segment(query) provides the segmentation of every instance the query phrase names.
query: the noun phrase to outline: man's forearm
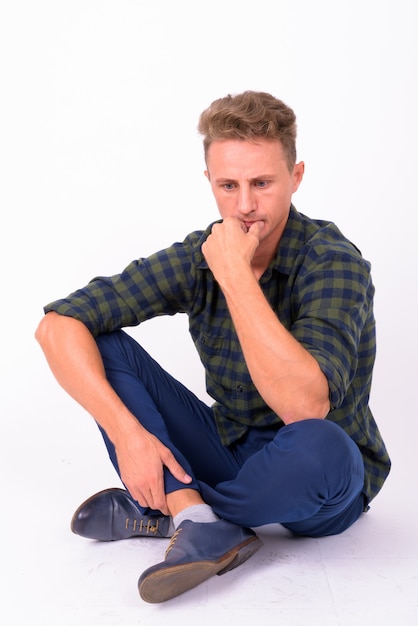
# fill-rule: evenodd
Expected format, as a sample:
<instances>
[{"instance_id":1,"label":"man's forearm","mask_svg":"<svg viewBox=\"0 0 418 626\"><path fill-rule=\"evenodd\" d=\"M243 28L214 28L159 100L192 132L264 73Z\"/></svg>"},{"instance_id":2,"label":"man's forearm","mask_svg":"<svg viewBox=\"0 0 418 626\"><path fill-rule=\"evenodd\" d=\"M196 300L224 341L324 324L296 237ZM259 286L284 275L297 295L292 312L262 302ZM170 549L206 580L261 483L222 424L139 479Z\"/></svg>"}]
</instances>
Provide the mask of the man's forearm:
<instances>
[{"instance_id":1,"label":"man's forearm","mask_svg":"<svg viewBox=\"0 0 418 626\"><path fill-rule=\"evenodd\" d=\"M323 418L329 413L329 389L327 380L314 357L284 328L271 308L250 268L248 274L239 281L232 281L222 286L247 365L254 384L267 404L286 423L312 418Z\"/></svg>"}]
</instances>

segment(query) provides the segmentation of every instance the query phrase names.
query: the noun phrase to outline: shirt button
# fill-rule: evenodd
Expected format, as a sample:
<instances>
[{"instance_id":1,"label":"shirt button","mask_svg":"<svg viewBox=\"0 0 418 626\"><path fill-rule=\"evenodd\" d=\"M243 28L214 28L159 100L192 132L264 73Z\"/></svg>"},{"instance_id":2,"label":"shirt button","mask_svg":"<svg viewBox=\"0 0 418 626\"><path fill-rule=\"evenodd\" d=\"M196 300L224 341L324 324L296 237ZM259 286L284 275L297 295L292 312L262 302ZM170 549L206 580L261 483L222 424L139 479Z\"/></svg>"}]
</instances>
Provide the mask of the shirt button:
<instances>
[{"instance_id":1,"label":"shirt button","mask_svg":"<svg viewBox=\"0 0 418 626\"><path fill-rule=\"evenodd\" d=\"M244 390L243 386L240 384L238 384L237 387L237 391L240 393L242 393Z\"/></svg>"},{"instance_id":2,"label":"shirt button","mask_svg":"<svg viewBox=\"0 0 418 626\"><path fill-rule=\"evenodd\" d=\"M201 336L200 339L201 344L205 344L205 337L203 336Z\"/></svg>"}]
</instances>

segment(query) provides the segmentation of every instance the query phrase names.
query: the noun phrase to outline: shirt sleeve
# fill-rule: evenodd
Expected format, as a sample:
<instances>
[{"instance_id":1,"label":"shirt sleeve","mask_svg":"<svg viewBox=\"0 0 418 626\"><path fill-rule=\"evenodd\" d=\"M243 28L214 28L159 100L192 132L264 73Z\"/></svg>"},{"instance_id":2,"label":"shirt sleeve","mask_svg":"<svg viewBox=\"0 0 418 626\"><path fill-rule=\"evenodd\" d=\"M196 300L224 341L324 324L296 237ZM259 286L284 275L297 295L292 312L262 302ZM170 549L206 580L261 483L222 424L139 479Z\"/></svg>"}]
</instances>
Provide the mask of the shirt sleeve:
<instances>
[{"instance_id":1,"label":"shirt sleeve","mask_svg":"<svg viewBox=\"0 0 418 626\"><path fill-rule=\"evenodd\" d=\"M374 359L375 345L373 306L374 289L370 272L370 265L355 248L344 247L340 249L312 249L309 254L309 262L304 265L297 280L298 310L296 320L292 325L291 332L317 360L329 383L331 410L341 406L346 396L347 391L360 367L364 367L366 362Z\"/></svg>"},{"instance_id":2,"label":"shirt sleeve","mask_svg":"<svg viewBox=\"0 0 418 626\"><path fill-rule=\"evenodd\" d=\"M99 276L95 278L84 287L74 292L65 298L50 303L44 307L44 312L55 311L60 314L76 318L84 323L94 336L128 326L134 326L146 320L159 315L170 315L186 311L193 296L196 271L196 265L193 261L196 254L192 241L198 234L194 237L190 236L181 244L177 243L148 257L133 261L119 274L108 277Z\"/></svg>"}]
</instances>

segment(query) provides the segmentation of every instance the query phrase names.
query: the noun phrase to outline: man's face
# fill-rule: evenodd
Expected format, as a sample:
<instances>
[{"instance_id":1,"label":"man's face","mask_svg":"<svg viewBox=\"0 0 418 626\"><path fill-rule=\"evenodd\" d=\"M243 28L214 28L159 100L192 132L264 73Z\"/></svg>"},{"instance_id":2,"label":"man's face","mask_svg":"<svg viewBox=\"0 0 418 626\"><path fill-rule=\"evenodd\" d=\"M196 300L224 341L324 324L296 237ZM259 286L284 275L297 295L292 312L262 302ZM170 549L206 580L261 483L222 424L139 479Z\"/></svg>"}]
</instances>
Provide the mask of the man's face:
<instances>
[{"instance_id":1,"label":"man's face","mask_svg":"<svg viewBox=\"0 0 418 626\"><path fill-rule=\"evenodd\" d=\"M238 218L246 231L255 221L261 221L263 225L260 237L260 247L265 248L276 248L287 221L292 195L297 189L303 177L304 166L303 162L296 164L290 173L281 143L279 141L261 140L256 143L238 140L220 140L212 143L207 154L207 169L205 173L209 180L222 219L229 217Z\"/></svg>"}]
</instances>

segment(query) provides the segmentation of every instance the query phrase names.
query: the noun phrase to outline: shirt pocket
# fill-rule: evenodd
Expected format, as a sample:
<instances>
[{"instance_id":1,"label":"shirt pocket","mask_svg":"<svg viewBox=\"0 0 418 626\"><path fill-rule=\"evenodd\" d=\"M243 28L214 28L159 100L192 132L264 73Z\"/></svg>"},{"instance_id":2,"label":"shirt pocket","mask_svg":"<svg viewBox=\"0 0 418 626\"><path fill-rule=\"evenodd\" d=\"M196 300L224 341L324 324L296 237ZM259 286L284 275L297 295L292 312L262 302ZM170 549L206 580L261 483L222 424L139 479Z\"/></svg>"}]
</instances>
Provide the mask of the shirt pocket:
<instances>
[{"instance_id":1,"label":"shirt pocket","mask_svg":"<svg viewBox=\"0 0 418 626\"><path fill-rule=\"evenodd\" d=\"M206 380L208 393L216 400L229 410L233 415L248 418L250 414L252 404L260 399L251 380L238 340L228 333L224 336L214 336L207 333L201 332L194 341L206 371Z\"/></svg>"},{"instance_id":2,"label":"shirt pocket","mask_svg":"<svg viewBox=\"0 0 418 626\"><path fill-rule=\"evenodd\" d=\"M224 349L225 341L223 337L216 336L212 336L207 333L200 332L195 341L195 345L201 358L204 363L206 359L208 359L214 356L221 355L224 353Z\"/></svg>"}]
</instances>

